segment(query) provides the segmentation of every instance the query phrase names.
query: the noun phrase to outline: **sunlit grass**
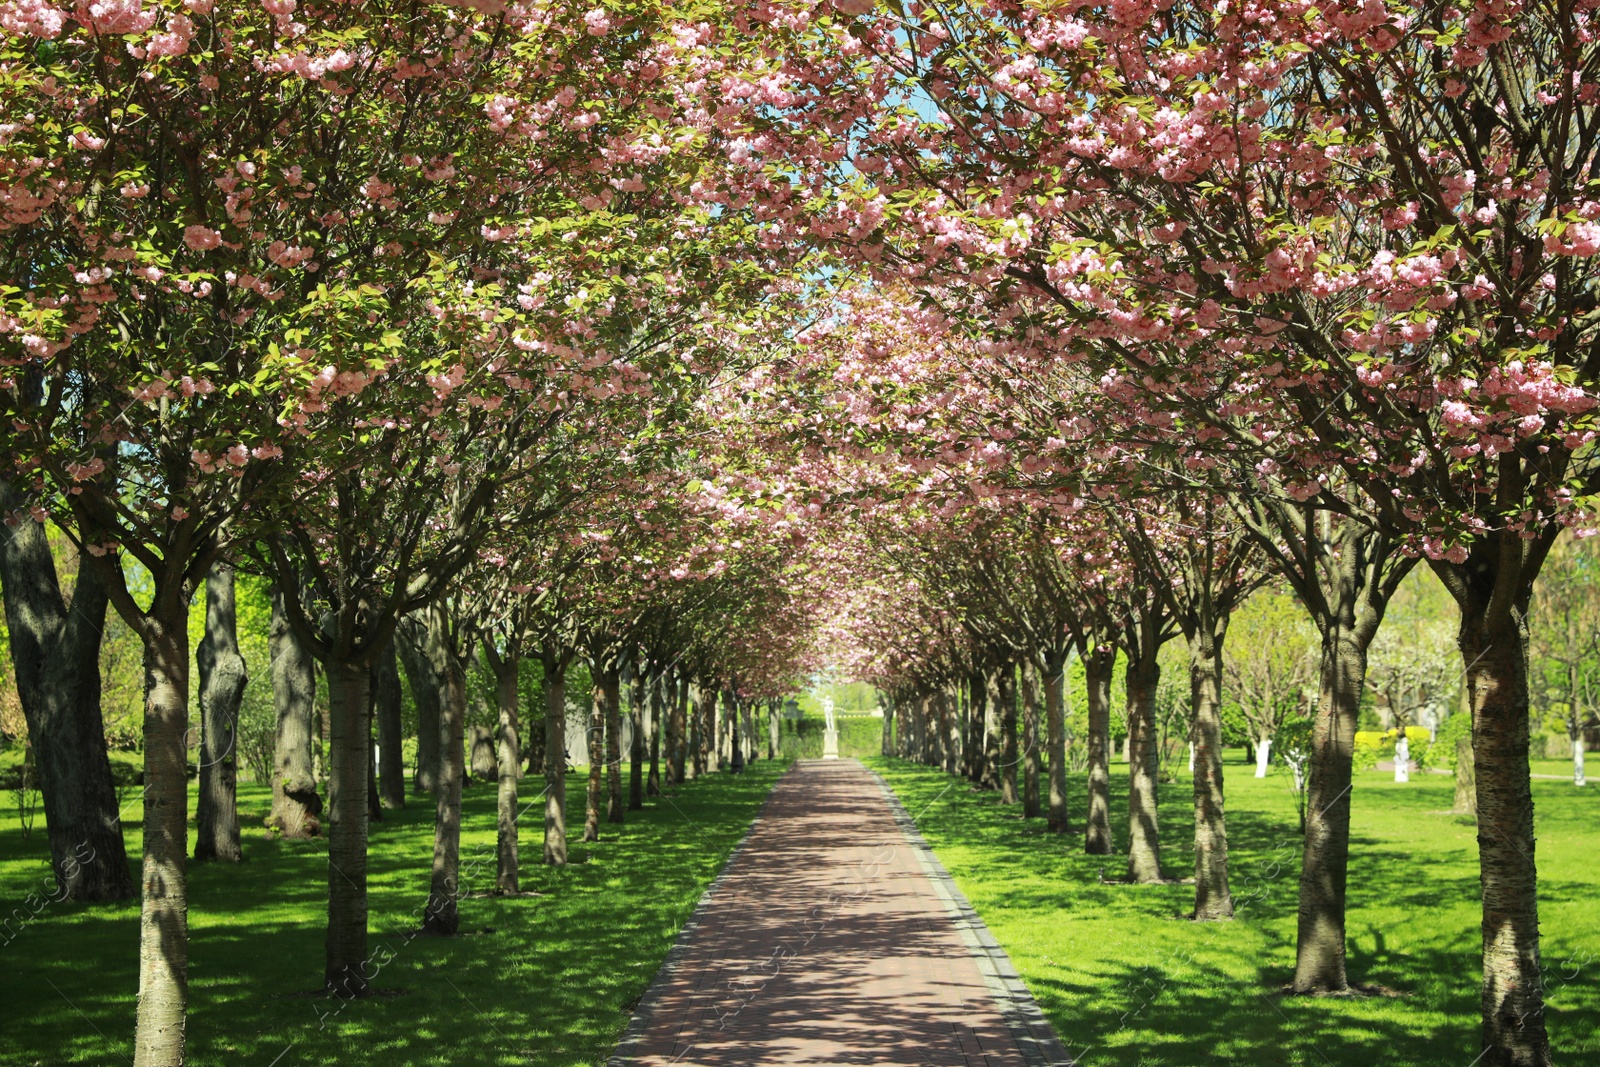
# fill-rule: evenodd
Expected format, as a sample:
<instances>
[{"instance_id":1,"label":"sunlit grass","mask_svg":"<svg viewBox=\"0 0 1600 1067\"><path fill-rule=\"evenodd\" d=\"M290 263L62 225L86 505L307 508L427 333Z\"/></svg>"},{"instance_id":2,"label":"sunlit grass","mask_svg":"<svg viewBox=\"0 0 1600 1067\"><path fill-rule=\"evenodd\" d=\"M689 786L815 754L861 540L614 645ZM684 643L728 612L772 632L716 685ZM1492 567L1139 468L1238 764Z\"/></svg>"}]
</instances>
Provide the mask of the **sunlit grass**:
<instances>
[{"instance_id":1,"label":"sunlit grass","mask_svg":"<svg viewBox=\"0 0 1600 1067\"><path fill-rule=\"evenodd\" d=\"M462 935L452 939L410 938L427 897L433 826L432 799L415 796L372 828L370 896L373 956L394 955L373 981L381 995L345 1005L311 993L321 983L327 867L324 843L272 840L261 826L271 795L251 784L239 790L246 862L236 865L190 864L190 1063L199 1067L251 1064L602 1065L693 905L748 827L780 769L762 760L742 776L710 775L630 813L623 827L603 826L599 844L582 845L583 778L568 778L572 865L559 871L539 865L543 805L533 804L522 817L523 888L543 895L515 899L473 898L462 901ZM137 906L48 906L0 951L5 1026L0 1027L0 1065L117 1064L131 1058L137 983ZM41 822L26 842L9 811L0 823L0 898L9 914L48 876L48 849ZM495 798L493 785L473 785L464 798L463 885L468 892L491 889L495 872ZM138 857L137 811L129 811L128 850ZM524 803L539 794L542 778L522 782Z\"/></svg>"},{"instance_id":2,"label":"sunlit grass","mask_svg":"<svg viewBox=\"0 0 1600 1067\"><path fill-rule=\"evenodd\" d=\"M1390 988L1401 996L1312 999L1281 995L1293 971L1299 842L1292 800L1279 774L1258 782L1236 752L1226 767L1232 890L1241 907L1232 923L1197 924L1182 919L1192 905L1193 886L1133 887L1100 882L1121 875L1124 858L1082 855L1083 778L1071 778L1072 832L1066 839L1045 835L1043 824L934 770L899 761L870 760L885 776L1008 954L1082 1067L1192 1067L1201 1063L1325 1067L1468 1067L1478 1054L1479 890L1474 826L1451 815L1452 779L1421 775L1405 786L1377 772L1359 774L1355 790L1348 931L1351 980ZM1600 790L1535 780L1543 940L1550 1030L1558 1063L1600 1061ZM1162 788L1163 862L1169 878L1193 875L1190 779L1183 773ZM1126 843L1126 766L1113 766L1113 824L1120 846Z\"/></svg>"}]
</instances>

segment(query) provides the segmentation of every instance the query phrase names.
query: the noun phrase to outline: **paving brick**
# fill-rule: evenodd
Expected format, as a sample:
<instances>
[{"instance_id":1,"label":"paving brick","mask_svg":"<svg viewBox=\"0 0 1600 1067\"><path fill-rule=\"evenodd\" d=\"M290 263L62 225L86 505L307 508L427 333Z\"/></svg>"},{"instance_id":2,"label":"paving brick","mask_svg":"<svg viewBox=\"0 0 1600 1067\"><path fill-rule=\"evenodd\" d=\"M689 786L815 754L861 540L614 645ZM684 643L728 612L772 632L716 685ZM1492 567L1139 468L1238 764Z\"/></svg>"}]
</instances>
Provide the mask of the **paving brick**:
<instances>
[{"instance_id":1,"label":"paving brick","mask_svg":"<svg viewBox=\"0 0 1600 1067\"><path fill-rule=\"evenodd\" d=\"M643 1067L733 1067L739 1065L901 1064L928 1067L1024 1067L1023 1058L971 954L872 776L854 760L802 761L779 781L764 815L723 877L663 986L628 1062Z\"/></svg>"}]
</instances>

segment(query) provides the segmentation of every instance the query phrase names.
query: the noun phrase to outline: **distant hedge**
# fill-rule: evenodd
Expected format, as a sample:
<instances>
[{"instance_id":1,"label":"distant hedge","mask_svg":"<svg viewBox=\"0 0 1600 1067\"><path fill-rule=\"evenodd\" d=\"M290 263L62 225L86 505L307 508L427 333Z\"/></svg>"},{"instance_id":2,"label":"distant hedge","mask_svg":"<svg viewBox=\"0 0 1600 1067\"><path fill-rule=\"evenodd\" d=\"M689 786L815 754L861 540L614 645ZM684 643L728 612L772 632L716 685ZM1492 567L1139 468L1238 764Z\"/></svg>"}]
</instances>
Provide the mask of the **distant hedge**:
<instances>
[{"instance_id":1,"label":"distant hedge","mask_svg":"<svg viewBox=\"0 0 1600 1067\"><path fill-rule=\"evenodd\" d=\"M835 714L839 732L839 756L844 757L867 757L881 754L883 718L867 716L845 716ZM823 753L823 737L826 721L820 716L809 716L798 720L781 720L781 754L786 758L820 758Z\"/></svg>"}]
</instances>

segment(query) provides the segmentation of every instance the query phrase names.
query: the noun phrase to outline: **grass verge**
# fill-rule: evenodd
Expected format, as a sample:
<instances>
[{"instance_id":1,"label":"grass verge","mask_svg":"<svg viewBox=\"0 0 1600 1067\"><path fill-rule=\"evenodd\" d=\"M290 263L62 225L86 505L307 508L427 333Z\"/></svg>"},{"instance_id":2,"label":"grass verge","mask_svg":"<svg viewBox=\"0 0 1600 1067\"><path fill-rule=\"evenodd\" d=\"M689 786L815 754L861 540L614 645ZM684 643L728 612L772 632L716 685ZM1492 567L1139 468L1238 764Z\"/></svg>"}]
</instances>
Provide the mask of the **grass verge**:
<instances>
[{"instance_id":1,"label":"grass verge","mask_svg":"<svg viewBox=\"0 0 1600 1067\"><path fill-rule=\"evenodd\" d=\"M602 1065L692 907L749 826L783 767L759 760L744 775L711 774L627 814L625 826L603 826L601 842L582 845L583 777L568 778L572 865L560 870L541 866L542 804L532 804L522 816L523 888L542 895L510 899L475 897L462 901L462 934L453 938L411 938L427 897L433 833L432 799L419 796L372 827L369 891L372 954L385 962L373 982L380 995L345 1005L310 992L321 983L327 866L324 842L273 840L260 825L271 803L268 790L248 784L239 789L245 860L238 865L190 864L190 964L189 1063L195 1067L322 1064L447 1065ZM0 1027L0 1063L9 1065L116 1064L131 1061L137 982L138 909L132 903L118 906L47 905L0 948L7 1025ZM0 916L13 913L50 873L43 825L24 841L13 816L0 836ZM466 893L491 889L495 872L495 792L489 783L465 791L461 880ZM137 865L137 813L129 810L128 848ZM527 779L520 790L525 804L543 788L542 779Z\"/></svg>"},{"instance_id":2,"label":"grass verge","mask_svg":"<svg viewBox=\"0 0 1600 1067\"><path fill-rule=\"evenodd\" d=\"M1399 995L1352 998L1296 998L1280 993L1292 976L1300 851L1296 816L1283 776L1257 780L1236 755L1226 768L1231 880L1239 916L1230 923L1197 924L1182 918L1192 908L1192 885L1138 887L1103 883L1123 874L1124 856L1093 857L1082 854L1084 777L1069 776L1072 834L1057 838L991 793L974 793L965 782L905 761L867 759L884 776L993 933L1082 1067L1194 1067L1201 1064L1312 1067L1470 1067L1478 1053L1480 905L1475 827L1449 814L1453 785L1448 776L1418 776L1405 786L1378 772L1360 773L1355 787L1347 935L1351 981L1386 987ZM1544 962L1549 1026L1558 1063L1600 1061L1600 791L1535 780ZM1186 773L1160 787L1164 869L1171 879L1193 875L1191 785ZM1113 766L1113 823L1119 846L1126 845L1126 766Z\"/></svg>"}]
</instances>

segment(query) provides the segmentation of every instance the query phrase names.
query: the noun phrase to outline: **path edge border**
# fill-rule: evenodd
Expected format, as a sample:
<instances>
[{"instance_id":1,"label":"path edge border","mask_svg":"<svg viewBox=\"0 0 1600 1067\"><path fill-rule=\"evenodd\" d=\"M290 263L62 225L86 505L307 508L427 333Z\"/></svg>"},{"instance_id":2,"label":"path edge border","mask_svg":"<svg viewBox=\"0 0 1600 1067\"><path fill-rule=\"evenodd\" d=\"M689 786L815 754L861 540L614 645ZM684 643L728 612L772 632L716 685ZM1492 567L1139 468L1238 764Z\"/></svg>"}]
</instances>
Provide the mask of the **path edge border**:
<instances>
[{"instance_id":1,"label":"path edge border","mask_svg":"<svg viewBox=\"0 0 1600 1067\"><path fill-rule=\"evenodd\" d=\"M690 915L678 932L661 965L635 1007L614 1051L605 1061L606 1067L627 1067L634 1062L636 1049L643 1039L647 1025L670 980L681 964L690 939L701 923L710 902L759 825L765 820L778 784L794 770L800 760L796 759L773 783L750 825L729 854L719 871L699 897Z\"/></svg>"},{"instance_id":2,"label":"path edge border","mask_svg":"<svg viewBox=\"0 0 1600 1067\"><path fill-rule=\"evenodd\" d=\"M892 788L876 769L861 763L881 788L896 822L917 853L920 864L949 913L961 937L973 955L983 979L1024 1060L1028 1067L1077 1067L1006 953L943 865Z\"/></svg>"}]
</instances>

